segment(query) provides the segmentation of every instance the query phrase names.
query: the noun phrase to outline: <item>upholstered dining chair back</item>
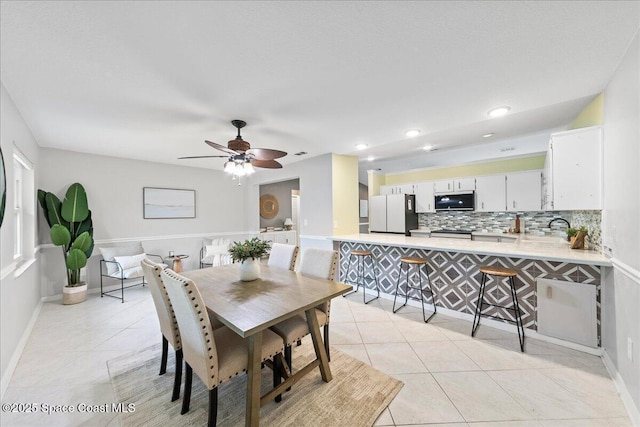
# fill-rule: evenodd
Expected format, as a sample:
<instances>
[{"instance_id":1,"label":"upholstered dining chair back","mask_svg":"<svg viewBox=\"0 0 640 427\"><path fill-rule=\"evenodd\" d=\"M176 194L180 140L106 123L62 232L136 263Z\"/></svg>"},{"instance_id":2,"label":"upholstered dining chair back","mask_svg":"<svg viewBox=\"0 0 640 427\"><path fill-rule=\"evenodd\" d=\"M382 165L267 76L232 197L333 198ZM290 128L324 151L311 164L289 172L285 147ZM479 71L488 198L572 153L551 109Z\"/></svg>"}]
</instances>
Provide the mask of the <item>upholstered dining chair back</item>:
<instances>
[{"instance_id":1,"label":"upholstered dining chair back","mask_svg":"<svg viewBox=\"0 0 640 427\"><path fill-rule=\"evenodd\" d=\"M171 303L161 276L162 266L147 259L142 259L141 265L151 293L156 310L160 325L161 332L171 345L175 351L179 350L181 346L180 334L178 326Z\"/></svg>"},{"instance_id":2,"label":"upholstered dining chair back","mask_svg":"<svg viewBox=\"0 0 640 427\"><path fill-rule=\"evenodd\" d=\"M336 251L313 248L305 248L302 254L298 270L301 274L314 277L333 280L335 275L338 258L338 254Z\"/></svg>"},{"instance_id":3,"label":"upholstered dining chair back","mask_svg":"<svg viewBox=\"0 0 640 427\"><path fill-rule=\"evenodd\" d=\"M206 307L198 290L193 282L169 269L165 269L160 273L173 307L180 331L183 355L185 361L201 379L208 389L212 389L218 382L218 358L213 331Z\"/></svg>"},{"instance_id":4,"label":"upholstered dining chair back","mask_svg":"<svg viewBox=\"0 0 640 427\"><path fill-rule=\"evenodd\" d=\"M269 267L276 267L285 269L294 270L294 268L298 252L298 246L278 243L274 243L271 248L268 263Z\"/></svg>"},{"instance_id":5,"label":"upholstered dining chair back","mask_svg":"<svg viewBox=\"0 0 640 427\"><path fill-rule=\"evenodd\" d=\"M298 272L304 275L319 278L333 280L335 276L338 260L338 252L336 251L313 248L306 248L303 252L299 265ZM316 307L329 316L330 302L326 302Z\"/></svg>"}]
</instances>

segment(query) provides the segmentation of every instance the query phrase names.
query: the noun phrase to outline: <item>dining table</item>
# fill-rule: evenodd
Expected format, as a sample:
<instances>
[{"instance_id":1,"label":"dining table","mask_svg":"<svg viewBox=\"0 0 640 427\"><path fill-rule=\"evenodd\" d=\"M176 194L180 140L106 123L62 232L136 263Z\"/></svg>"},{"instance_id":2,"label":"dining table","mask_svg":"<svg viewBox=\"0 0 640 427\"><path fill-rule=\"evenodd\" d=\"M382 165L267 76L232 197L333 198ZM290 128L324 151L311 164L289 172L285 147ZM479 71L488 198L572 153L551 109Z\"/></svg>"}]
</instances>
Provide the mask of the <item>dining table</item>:
<instances>
[{"instance_id":1,"label":"dining table","mask_svg":"<svg viewBox=\"0 0 640 427\"><path fill-rule=\"evenodd\" d=\"M199 290L207 309L226 326L248 341L247 384L245 426L259 426L260 407L299 381L301 377L318 368L323 382L332 381L332 376L327 353L323 343L315 310L316 307L352 290L352 286L331 280L308 276L286 269L271 267L265 264L260 264L260 278L246 282L240 280L239 263L184 272L180 274L192 280ZM297 315L305 315L315 351L316 359L293 373L286 373L284 381L262 396L260 396L262 331L284 320Z\"/></svg>"}]
</instances>

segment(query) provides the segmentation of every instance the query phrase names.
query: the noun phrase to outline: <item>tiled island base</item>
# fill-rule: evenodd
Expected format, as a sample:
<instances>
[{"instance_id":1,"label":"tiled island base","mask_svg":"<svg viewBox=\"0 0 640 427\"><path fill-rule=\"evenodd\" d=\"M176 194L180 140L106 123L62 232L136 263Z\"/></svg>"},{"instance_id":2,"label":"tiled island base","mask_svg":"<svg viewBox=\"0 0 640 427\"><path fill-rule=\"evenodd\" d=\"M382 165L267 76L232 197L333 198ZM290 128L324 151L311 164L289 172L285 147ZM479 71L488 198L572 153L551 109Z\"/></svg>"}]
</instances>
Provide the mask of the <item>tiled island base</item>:
<instances>
[{"instance_id":1,"label":"tiled island base","mask_svg":"<svg viewBox=\"0 0 640 427\"><path fill-rule=\"evenodd\" d=\"M475 254L400 247L351 242L340 242L340 280L355 283L356 269L350 268L349 277L345 277L348 269L348 255L353 250L371 250L378 262L379 270L378 281L382 292L393 295L398 278L400 258L408 256L420 257L428 259L429 273L430 279L436 293L436 306L473 315L475 311L481 279L480 266L500 266L517 271L516 286L524 327L531 330L537 330L536 309L537 305L536 286L536 279L542 278L573 282L597 286L598 343L600 343L600 296L601 268L596 265ZM485 292L485 301L491 304L511 306L511 298L508 282L497 280L489 275ZM494 307L487 307L482 313L514 320L512 311ZM413 299L419 300L418 290L410 290L409 296ZM401 282L401 289L405 289L403 285L404 276Z\"/></svg>"}]
</instances>

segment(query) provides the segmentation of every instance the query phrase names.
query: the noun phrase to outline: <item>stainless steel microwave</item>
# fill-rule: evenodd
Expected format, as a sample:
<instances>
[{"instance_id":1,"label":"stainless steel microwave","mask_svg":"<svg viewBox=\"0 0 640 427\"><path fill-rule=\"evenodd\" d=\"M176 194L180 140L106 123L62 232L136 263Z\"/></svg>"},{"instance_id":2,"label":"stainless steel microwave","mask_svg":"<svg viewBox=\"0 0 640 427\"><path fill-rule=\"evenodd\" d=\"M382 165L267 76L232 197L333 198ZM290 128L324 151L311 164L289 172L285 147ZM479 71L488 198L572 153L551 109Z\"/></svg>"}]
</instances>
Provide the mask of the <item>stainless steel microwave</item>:
<instances>
[{"instance_id":1,"label":"stainless steel microwave","mask_svg":"<svg viewBox=\"0 0 640 427\"><path fill-rule=\"evenodd\" d=\"M444 194L439 194L435 195L435 201L434 205L436 211L471 211L475 210L475 192L471 191L469 192L463 192Z\"/></svg>"}]
</instances>

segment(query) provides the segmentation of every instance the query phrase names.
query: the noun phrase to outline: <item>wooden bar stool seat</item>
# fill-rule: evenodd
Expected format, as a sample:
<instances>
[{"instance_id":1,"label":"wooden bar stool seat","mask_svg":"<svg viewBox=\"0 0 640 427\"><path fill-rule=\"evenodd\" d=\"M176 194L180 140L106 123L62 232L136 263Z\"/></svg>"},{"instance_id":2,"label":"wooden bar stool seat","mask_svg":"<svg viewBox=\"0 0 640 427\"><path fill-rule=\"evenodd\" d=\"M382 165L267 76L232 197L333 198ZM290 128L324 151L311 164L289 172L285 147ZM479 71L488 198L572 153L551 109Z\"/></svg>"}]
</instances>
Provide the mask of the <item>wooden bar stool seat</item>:
<instances>
[{"instance_id":1,"label":"wooden bar stool seat","mask_svg":"<svg viewBox=\"0 0 640 427\"><path fill-rule=\"evenodd\" d=\"M407 256L400 259L400 263L397 283L394 297L393 312L395 313L408 304L409 289L413 289L419 291L420 298L422 306L423 319L426 324L437 312L435 297L433 292L430 280L428 268L428 260L424 258ZM405 303L396 309L396 301L400 285L400 278L402 274L403 266L406 266L406 280ZM430 293L434 311L429 318L426 318L424 303L424 291L426 290ZM418 286L412 286L409 275L409 270L412 265L416 266L413 273L417 273L419 284ZM420 270L423 265L427 279L427 287L426 289L422 287L422 275Z\"/></svg>"},{"instance_id":2,"label":"wooden bar stool seat","mask_svg":"<svg viewBox=\"0 0 640 427\"><path fill-rule=\"evenodd\" d=\"M355 256L356 266L356 279L352 284L356 284L356 289L341 296L345 297L353 293L356 293L362 284L363 290L363 302L366 304L380 297L380 290L378 282L379 269L378 268L377 262L371 250L351 250L349 257L349 262L345 278L344 283L350 284L348 280L352 262ZM367 279L371 284L372 280L375 284L377 296L368 300L366 298L366 283ZM369 273L373 275L366 276L365 271L365 260L370 259L370 269Z\"/></svg>"},{"instance_id":3,"label":"wooden bar stool seat","mask_svg":"<svg viewBox=\"0 0 640 427\"><path fill-rule=\"evenodd\" d=\"M482 316L495 318L504 321L515 323L517 329L521 351L524 352L524 340L525 338L521 312L518 301L514 278L518 275L515 270L498 266L483 266L478 269L482 274L480 288L474 318L471 336L474 337L479 326L480 320ZM512 306L507 306L492 304L485 302L484 298L487 276L492 276L503 279L508 277L512 302ZM493 315L482 313L484 306L489 307L495 307L513 311L515 320L507 319Z\"/></svg>"}]
</instances>

